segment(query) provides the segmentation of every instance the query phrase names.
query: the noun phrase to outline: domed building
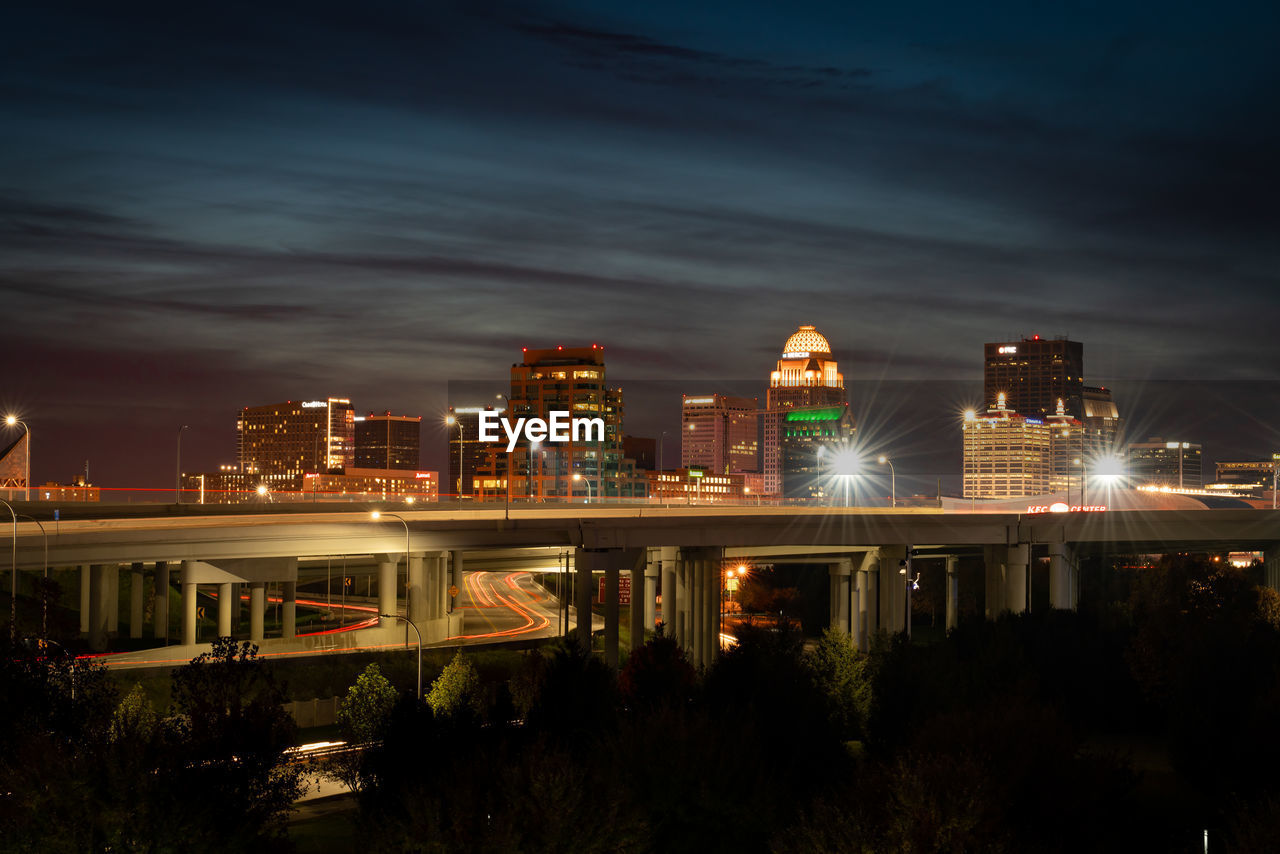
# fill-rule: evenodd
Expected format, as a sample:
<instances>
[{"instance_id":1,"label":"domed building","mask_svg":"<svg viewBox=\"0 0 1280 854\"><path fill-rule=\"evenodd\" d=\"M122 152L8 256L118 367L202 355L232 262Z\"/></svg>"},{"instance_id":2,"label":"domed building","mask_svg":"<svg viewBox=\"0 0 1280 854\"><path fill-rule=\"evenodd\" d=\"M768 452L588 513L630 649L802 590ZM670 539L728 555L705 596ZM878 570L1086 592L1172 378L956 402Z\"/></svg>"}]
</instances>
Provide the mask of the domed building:
<instances>
[{"instance_id":1,"label":"domed building","mask_svg":"<svg viewBox=\"0 0 1280 854\"><path fill-rule=\"evenodd\" d=\"M843 376L839 371L827 338L810 325L803 325L787 339L775 370L771 374L766 405L768 409L781 409L799 407L845 405L847 400Z\"/></svg>"},{"instance_id":2,"label":"domed building","mask_svg":"<svg viewBox=\"0 0 1280 854\"><path fill-rule=\"evenodd\" d=\"M849 410L844 380L827 338L812 325L802 325L787 340L770 380L763 417L761 467L766 493L794 500L824 500L831 492L823 474L822 457L824 452L835 454L850 443L855 429Z\"/></svg>"}]
</instances>

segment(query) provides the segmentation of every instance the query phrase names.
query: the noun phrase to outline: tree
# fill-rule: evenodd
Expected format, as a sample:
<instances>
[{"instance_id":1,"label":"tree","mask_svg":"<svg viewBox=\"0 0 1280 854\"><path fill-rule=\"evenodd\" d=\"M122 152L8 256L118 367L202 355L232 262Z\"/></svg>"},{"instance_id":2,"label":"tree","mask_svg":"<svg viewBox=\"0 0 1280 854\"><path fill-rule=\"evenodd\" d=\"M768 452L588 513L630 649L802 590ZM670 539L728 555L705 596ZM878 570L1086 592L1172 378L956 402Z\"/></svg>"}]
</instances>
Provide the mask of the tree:
<instances>
[{"instance_id":1,"label":"tree","mask_svg":"<svg viewBox=\"0 0 1280 854\"><path fill-rule=\"evenodd\" d=\"M356 683L350 687L338 710L337 721L345 738L353 743L364 743L378 739L398 699L398 693L390 681L384 676L376 663L370 663L358 677Z\"/></svg>"},{"instance_id":2,"label":"tree","mask_svg":"<svg viewBox=\"0 0 1280 854\"><path fill-rule=\"evenodd\" d=\"M832 721L843 734L850 737L861 733L865 725L871 702L871 681L866 658L855 649L851 638L843 632L828 628L806 659L818 688L829 700Z\"/></svg>"},{"instance_id":3,"label":"tree","mask_svg":"<svg viewBox=\"0 0 1280 854\"><path fill-rule=\"evenodd\" d=\"M467 710L477 714L482 711L482 700L479 676L475 669L459 650L452 661L443 670L432 685L426 699L436 717L453 717Z\"/></svg>"}]
</instances>

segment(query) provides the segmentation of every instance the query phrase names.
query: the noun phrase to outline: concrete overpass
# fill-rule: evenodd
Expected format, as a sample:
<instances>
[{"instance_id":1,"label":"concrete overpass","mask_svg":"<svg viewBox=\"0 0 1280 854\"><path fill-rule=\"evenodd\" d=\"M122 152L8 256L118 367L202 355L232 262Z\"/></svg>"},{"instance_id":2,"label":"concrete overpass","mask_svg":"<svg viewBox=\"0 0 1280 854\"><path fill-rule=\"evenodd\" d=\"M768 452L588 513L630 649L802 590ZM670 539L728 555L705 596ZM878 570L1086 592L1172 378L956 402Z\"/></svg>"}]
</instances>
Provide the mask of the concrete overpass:
<instances>
[{"instance_id":1,"label":"concrete overpass","mask_svg":"<svg viewBox=\"0 0 1280 854\"><path fill-rule=\"evenodd\" d=\"M377 566L379 611L406 613L431 643L461 632L461 618L449 589L461 585L466 556L493 550L541 548L572 552L579 614L590 611L593 575L603 575L607 589L605 619L607 657L615 664L619 618L616 591L621 572L631 575L633 644L656 617L654 591L661 578L663 620L699 665L711 662L718 648L721 564L729 557L790 558L829 565L833 624L855 636L862 647L875 629L902 630L909 592L899 565L913 555L946 560L948 627L955 622L955 556L963 551L982 552L986 569L986 614L1026 609L1029 565L1038 553L1050 557L1050 605L1074 609L1077 600L1078 556L1089 553L1149 553L1179 551L1264 551L1270 585L1280 587L1280 512L1263 510L1149 510L1042 514L960 513L931 510L683 506L552 505L525 507L399 509L374 521L367 510L260 511L206 515L200 506L157 506L152 515L101 507L98 517L43 522L46 538L33 522L19 522L15 538L17 571L40 572L47 566L80 568L82 628L96 647L104 644L112 623L121 567L129 567L135 612L130 631L140 637L142 580L147 572L155 577L154 624L167 627L168 590L175 577L182 595L182 643L194 648L196 586L218 586L219 632L229 628L233 585L249 585L251 639L304 652L321 642L295 637L293 613L298 560L337 555L369 555ZM263 639L262 621L267 583L283 585L283 637ZM403 639L390 619L360 639Z\"/></svg>"}]
</instances>

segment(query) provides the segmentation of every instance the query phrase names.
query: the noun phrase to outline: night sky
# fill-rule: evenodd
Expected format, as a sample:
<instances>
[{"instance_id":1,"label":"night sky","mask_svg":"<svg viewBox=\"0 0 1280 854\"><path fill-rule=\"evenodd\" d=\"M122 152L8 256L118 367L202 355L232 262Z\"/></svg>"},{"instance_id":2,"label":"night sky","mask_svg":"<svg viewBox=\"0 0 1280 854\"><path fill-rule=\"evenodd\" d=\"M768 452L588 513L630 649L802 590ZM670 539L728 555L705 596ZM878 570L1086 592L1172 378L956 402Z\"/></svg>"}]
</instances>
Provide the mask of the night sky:
<instances>
[{"instance_id":1,"label":"night sky","mask_svg":"<svg viewBox=\"0 0 1280 854\"><path fill-rule=\"evenodd\" d=\"M611 378L689 381L688 392L712 391L721 378L766 380L784 340L800 323L814 323L830 338L849 381L978 378L982 343L1036 332L1084 341L1088 381L1252 380L1274 398L1280 313L1280 110L1279 12L1275 3L897 3L731 2L374 3L34 4L6 10L0 36L0 279L5 315L0 405L30 421L35 442L33 480L69 480L90 459L92 481L109 486L172 484L176 428L186 423L184 469L207 469L235 460L234 413L240 406L339 395L368 410L424 415L424 464L443 466L445 380L503 380L522 346L605 344ZM1275 439L1274 420L1254 426Z\"/></svg>"}]
</instances>

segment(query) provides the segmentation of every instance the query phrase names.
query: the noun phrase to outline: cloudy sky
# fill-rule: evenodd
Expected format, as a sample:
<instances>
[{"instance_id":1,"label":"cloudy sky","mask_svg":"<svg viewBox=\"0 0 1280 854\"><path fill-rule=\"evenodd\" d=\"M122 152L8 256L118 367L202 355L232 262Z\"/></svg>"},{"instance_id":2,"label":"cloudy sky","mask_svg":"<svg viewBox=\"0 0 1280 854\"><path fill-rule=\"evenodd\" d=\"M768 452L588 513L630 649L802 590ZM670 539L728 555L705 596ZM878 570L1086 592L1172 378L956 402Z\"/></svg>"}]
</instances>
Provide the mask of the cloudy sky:
<instances>
[{"instance_id":1,"label":"cloudy sky","mask_svg":"<svg viewBox=\"0 0 1280 854\"><path fill-rule=\"evenodd\" d=\"M982 342L1035 333L1083 340L1089 380L1274 380L1280 354L1278 34L1275 3L1011 3L645 2L231 3L210 6L47 2L6 13L0 67L0 280L6 315L0 404L29 418L35 432L35 480L68 479L90 459L94 481L119 486L171 483L173 435L186 422L186 469L233 461L235 409L290 398L351 396L358 410L388 409L437 419L448 379L501 380L522 346L605 343L612 377L690 381L697 393L725 378L767 377L784 339L800 323L814 323L830 337L849 380L978 378Z\"/></svg>"}]
</instances>

